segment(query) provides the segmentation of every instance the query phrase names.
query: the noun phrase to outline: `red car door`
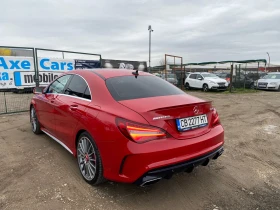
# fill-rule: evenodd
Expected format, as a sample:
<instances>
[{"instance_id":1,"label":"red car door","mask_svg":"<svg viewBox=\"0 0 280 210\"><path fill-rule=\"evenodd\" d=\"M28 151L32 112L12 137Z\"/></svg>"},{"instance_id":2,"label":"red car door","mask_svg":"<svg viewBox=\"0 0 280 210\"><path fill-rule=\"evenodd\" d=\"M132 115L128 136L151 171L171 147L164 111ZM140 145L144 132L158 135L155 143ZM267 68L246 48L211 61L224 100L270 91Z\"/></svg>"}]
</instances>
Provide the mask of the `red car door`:
<instances>
[{"instance_id":1,"label":"red car door","mask_svg":"<svg viewBox=\"0 0 280 210\"><path fill-rule=\"evenodd\" d=\"M71 76L72 75L66 75L61 77L60 77L52 82L44 93L39 95L40 99L37 101L39 102L36 107L37 109L39 120L42 125L43 129L44 130L50 134L54 136L56 136L55 129L55 102L60 94L62 93L64 89L66 84Z\"/></svg>"},{"instance_id":2,"label":"red car door","mask_svg":"<svg viewBox=\"0 0 280 210\"><path fill-rule=\"evenodd\" d=\"M44 93L46 94L41 94L37 96L36 105L37 114L39 121L43 128L44 129L51 134L53 134L55 130L54 114L54 108L53 103L55 99L57 96L57 94L49 93Z\"/></svg>"},{"instance_id":3,"label":"red car door","mask_svg":"<svg viewBox=\"0 0 280 210\"><path fill-rule=\"evenodd\" d=\"M85 111L87 107L90 102L90 92L86 82L83 78L75 74L65 89L64 94L59 95L56 99L54 105L55 109L54 114L55 112L55 131L57 138L65 144L68 148L72 148L76 145L73 145L74 133L80 118L85 117L86 115Z\"/></svg>"}]
</instances>

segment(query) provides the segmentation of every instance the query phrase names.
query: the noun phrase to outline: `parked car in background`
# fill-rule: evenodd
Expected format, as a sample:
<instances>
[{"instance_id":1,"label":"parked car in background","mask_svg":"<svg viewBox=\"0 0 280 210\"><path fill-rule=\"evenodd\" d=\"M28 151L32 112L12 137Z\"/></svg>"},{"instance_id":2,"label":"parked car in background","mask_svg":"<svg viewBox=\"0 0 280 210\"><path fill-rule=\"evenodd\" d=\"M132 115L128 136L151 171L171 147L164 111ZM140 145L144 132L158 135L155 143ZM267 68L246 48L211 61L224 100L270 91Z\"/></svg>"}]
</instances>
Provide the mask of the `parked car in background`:
<instances>
[{"instance_id":1,"label":"parked car in background","mask_svg":"<svg viewBox=\"0 0 280 210\"><path fill-rule=\"evenodd\" d=\"M225 79L229 84L230 82L230 73L218 73L215 75L223 79Z\"/></svg>"},{"instance_id":2,"label":"parked car in background","mask_svg":"<svg viewBox=\"0 0 280 210\"><path fill-rule=\"evenodd\" d=\"M30 106L30 119L33 133L38 134L42 131L56 141L77 158L77 164L82 176L87 183L96 185L108 180L119 182L132 183L143 186L154 183L164 178L169 179L176 172L190 172L198 165L207 165L210 160L218 158L223 153L224 135L224 130L220 122L218 114L212 103L189 95L183 91L160 78L145 72L114 69L96 69L94 70L75 70L60 76L56 79L46 88L36 88Z\"/></svg>"},{"instance_id":3,"label":"parked car in background","mask_svg":"<svg viewBox=\"0 0 280 210\"><path fill-rule=\"evenodd\" d=\"M178 80L176 74L170 73L166 73L168 74L163 74L162 73L161 78L167 81L176 86L178 85Z\"/></svg>"},{"instance_id":4,"label":"parked car in background","mask_svg":"<svg viewBox=\"0 0 280 210\"><path fill-rule=\"evenodd\" d=\"M256 81L255 85L257 89L276 90L280 91L280 72L272 72L274 73L269 73L263 77L263 78Z\"/></svg>"},{"instance_id":5,"label":"parked car in background","mask_svg":"<svg viewBox=\"0 0 280 210\"><path fill-rule=\"evenodd\" d=\"M262 78L268 74L265 72L249 72L245 75L249 78L250 78L255 81Z\"/></svg>"},{"instance_id":6,"label":"parked car in background","mask_svg":"<svg viewBox=\"0 0 280 210\"><path fill-rule=\"evenodd\" d=\"M201 89L206 92L209 90L217 90L224 91L226 90L228 86L228 82L224 79L220 78L214 74L210 73L190 73L188 77L186 78L185 83L185 88L188 89L193 89L191 88L197 89Z\"/></svg>"},{"instance_id":7,"label":"parked car in background","mask_svg":"<svg viewBox=\"0 0 280 210\"><path fill-rule=\"evenodd\" d=\"M235 88L241 88L245 86L245 88L255 89L254 88L254 80L250 78L246 75L241 74L240 76L233 76L232 81L234 89ZM228 87L230 84L230 74L228 73L222 73L217 75L219 76L219 77L226 80L228 83Z\"/></svg>"}]
</instances>

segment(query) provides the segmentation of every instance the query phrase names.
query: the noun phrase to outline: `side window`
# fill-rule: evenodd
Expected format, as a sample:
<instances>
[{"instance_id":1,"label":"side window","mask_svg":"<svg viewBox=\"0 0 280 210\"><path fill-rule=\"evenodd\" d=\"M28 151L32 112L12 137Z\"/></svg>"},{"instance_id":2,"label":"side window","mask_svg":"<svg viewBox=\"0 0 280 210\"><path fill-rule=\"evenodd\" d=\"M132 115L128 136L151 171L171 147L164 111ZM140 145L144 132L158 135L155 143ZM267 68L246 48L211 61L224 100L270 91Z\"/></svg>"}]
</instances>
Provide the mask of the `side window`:
<instances>
[{"instance_id":1,"label":"side window","mask_svg":"<svg viewBox=\"0 0 280 210\"><path fill-rule=\"evenodd\" d=\"M83 98L87 99L91 99L91 97L90 92L88 87L87 87L84 93L84 94Z\"/></svg>"},{"instance_id":2,"label":"side window","mask_svg":"<svg viewBox=\"0 0 280 210\"><path fill-rule=\"evenodd\" d=\"M72 75L67 75L63 76L55 80L49 87L47 93L62 93L64 89L64 88L71 76Z\"/></svg>"},{"instance_id":3,"label":"side window","mask_svg":"<svg viewBox=\"0 0 280 210\"><path fill-rule=\"evenodd\" d=\"M199 74L198 73L196 79L203 79L203 77Z\"/></svg>"},{"instance_id":4,"label":"side window","mask_svg":"<svg viewBox=\"0 0 280 210\"><path fill-rule=\"evenodd\" d=\"M196 74L191 74L189 77L189 78L194 79L196 79Z\"/></svg>"},{"instance_id":5,"label":"side window","mask_svg":"<svg viewBox=\"0 0 280 210\"><path fill-rule=\"evenodd\" d=\"M65 91L65 94L74 96L78 97L85 98L89 99L90 95L87 84L83 78L77 75L74 75ZM87 93L87 97L86 95Z\"/></svg>"}]
</instances>

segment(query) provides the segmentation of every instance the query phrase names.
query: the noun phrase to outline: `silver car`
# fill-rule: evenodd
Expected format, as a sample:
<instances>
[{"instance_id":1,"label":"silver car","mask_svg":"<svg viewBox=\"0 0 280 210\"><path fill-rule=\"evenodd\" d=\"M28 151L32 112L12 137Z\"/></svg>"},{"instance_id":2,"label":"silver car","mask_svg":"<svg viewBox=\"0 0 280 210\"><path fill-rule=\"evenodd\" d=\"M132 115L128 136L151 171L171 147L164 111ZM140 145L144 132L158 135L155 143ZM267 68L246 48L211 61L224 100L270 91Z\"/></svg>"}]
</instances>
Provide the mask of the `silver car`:
<instances>
[{"instance_id":1,"label":"silver car","mask_svg":"<svg viewBox=\"0 0 280 210\"><path fill-rule=\"evenodd\" d=\"M262 78L258 80L257 80L255 85L257 89L276 90L280 91L280 72L273 72L268 74Z\"/></svg>"},{"instance_id":2,"label":"silver car","mask_svg":"<svg viewBox=\"0 0 280 210\"><path fill-rule=\"evenodd\" d=\"M161 78L165 80L174 85L178 85L178 82L176 74L168 73L166 75L164 74L161 75Z\"/></svg>"}]
</instances>

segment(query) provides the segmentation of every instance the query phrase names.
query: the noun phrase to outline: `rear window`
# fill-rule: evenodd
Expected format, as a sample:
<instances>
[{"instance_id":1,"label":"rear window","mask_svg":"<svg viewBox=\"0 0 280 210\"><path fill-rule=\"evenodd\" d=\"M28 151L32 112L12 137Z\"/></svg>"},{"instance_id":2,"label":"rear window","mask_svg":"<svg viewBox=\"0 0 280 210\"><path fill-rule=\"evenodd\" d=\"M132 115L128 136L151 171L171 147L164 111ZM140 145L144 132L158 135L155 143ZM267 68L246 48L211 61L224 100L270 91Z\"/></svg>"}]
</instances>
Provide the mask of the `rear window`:
<instances>
[{"instance_id":1,"label":"rear window","mask_svg":"<svg viewBox=\"0 0 280 210\"><path fill-rule=\"evenodd\" d=\"M144 98L162 96L174 95L185 94L185 93L173 85L166 81L162 79L155 76L139 76L136 78L133 76L125 76L119 77L110 78L106 80L106 85L112 96L116 101Z\"/></svg>"}]
</instances>

